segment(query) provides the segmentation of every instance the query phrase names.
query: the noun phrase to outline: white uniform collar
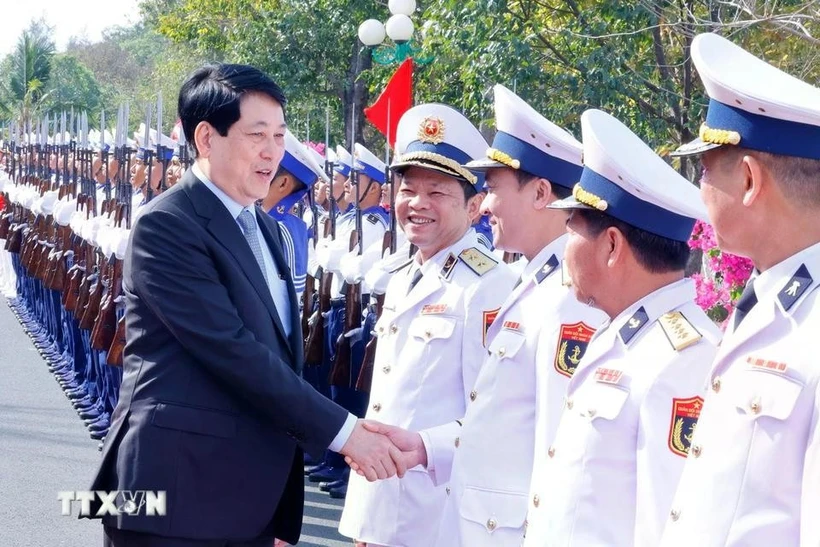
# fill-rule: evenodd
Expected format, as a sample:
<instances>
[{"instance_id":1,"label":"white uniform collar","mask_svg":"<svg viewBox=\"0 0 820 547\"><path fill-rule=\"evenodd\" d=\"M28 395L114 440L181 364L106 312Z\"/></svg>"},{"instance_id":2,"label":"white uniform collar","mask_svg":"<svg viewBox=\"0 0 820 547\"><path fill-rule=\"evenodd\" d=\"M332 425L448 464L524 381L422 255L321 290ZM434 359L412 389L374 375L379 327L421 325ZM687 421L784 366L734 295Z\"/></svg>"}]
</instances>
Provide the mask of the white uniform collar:
<instances>
[{"instance_id":1,"label":"white uniform collar","mask_svg":"<svg viewBox=\"0 0 820 547\"><path fill-rule=\"evenodd\" d=\"M418 251L415 255L412 264L411 270L420 267L423 274L441 269L451 253L456 259L464 249L477 246L479 244L476 232L470 226L460 240L449 247L443 249L424 263L420 265L420 255Z\"/></svg>"},{"instance_id":2,"label":"white uniform collar","mask_svg":"<svg viewBox=\"0 0 820 547\"><path fill-rule=\"evenodd\" d=\"M796 308L788 305L788 292L792 287L795 277L801 266L805 265L812 280L811 284L816 284L820 279L820 242L815 244L789 257L763 272L753 274L751 281L753 285L758 302L768 302L774 300L780 303L785 312L787 307L791 310ZM798 285L791 295L799 298L798 289L802 295L809 286ZM779 298L783 292L786 298ZM804 279L799 279L797 283L802 283ZM794 303L797 304L797 298Z\"/></svg>"},{"instance_id":3,"label":"white uniform collar","mask_svg":"<svg viewBox=\"0 0 820 547\"><path fill-rule=\"evenodd\" d=\"M521 277L522 280L528 280L549 261L549 259L554 255L559 264L563 260L566 244L569 236L566 232L547 245L530 261L526 265L523 270Z\"/></svg>"},{"instance_id":4,"label":"white uniform collar","mask_svg":"<svg viewBox=\"0 0 820 547\"><path fill-rule=\"evenodd\" d=\"M659 288L630 306L611 321L609 328L617 330L620 338L625 344L629 344L636 334L643 330L645 326L654 322L664 314L694 300L696 296L696 291L694 283L691 279L686 278Z\"/></svg>"}]
</instances>

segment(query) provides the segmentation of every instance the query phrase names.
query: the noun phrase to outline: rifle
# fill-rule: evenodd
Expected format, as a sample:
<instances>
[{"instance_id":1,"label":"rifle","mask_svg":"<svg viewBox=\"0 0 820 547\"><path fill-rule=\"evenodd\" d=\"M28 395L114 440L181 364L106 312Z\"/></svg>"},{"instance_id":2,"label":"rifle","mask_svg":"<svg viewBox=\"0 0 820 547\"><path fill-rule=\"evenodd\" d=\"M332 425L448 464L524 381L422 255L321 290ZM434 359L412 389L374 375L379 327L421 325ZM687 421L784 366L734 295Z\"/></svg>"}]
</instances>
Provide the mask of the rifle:
<instances>
[{"instance_id":1,"label":"rifle","mask_svg":"<svg viewBox=\"0 0 820 547\"><path fill-rule=\"evenodd\" d=\"M107 262L107 283L104 283L102 302L91 333L91 347L98 350L107 350L113 342L117 327L116 308L116 299L119 295L122 275L122 264L113 253Z\"/></svg>"},{"instance_id":2,"label":"rifle","mask_svg":"<svg viewBox=\"0 0 820 547\"><path fill-rule=\"evenodd\" d=\"M105 279L102 299L99 311L91 333L91 347L99 350L107 350L112 344L117 327L116 308L116 301L121 291L122 273L122 263L113 252L107 261L106 270L107 275ZM115 213L115 224L120 225L124 208L120 206Z\"/></svg>"},{"instance_id":3,"label":"rifle","mask_svg":"<svg viewBox=\"0 0 820 547\"><path fill-rule=\"evenodd\" d=\"M116 322L115 331L109 346L106 361L108 365L121 367L123 363L123 353L126 341L125 330L125 314ZM115 267L114 274L118 281L115 281L114 289L116 292L111 301L115 306L121 298L122 282L122 261L118 259ZM122 226L123 217L130 226L130 202L128 203L120 203L118 211L119 226ZM110 317L105 319L110 322ZM119 270L116 269L119 264Z\"/></svg>"},{"instance_id":4,"label":"rifle","mask_svg":"<svg viewBox=\"0 0 820 547\"><path fill-rule=\"evenodd\" d=\"M360 287L358 283L345 284L345 304L344 327L336 342L335 360L330 375L329 381L332 386L350 387L352 383L351 378L351 344L345 334L361 327L361 315L362 309ZM349 251L353 251L359 243L359 234L355 229L350 235Z\"/></svg>"},{"instance_id":5,"label":"rifle","mask_svg":"<svg viewBox=\"0 0 820 547\"><path fill-rule=\"evenodd\" d=\"M330 375L330 386L351 387L356 384L351 377L351 342L345 335L361 327L361 321L362 311L360 283L344 283L345 303L344 326L343 330L336 341L336 348L335 359ZM363 241L361 199L358 174L354 168L351 172L352 184L355 189L356 210L355 229L350 233L349 252L353 252L358 246L358 255L362 254ZM355 112L354 110L352 138L351 143L355 142ZM351 146L351 151L355 147Z\"/></svg>"},{"instance_id":6,"label":"rifle","mask_svg":"<svg viewBox=\"0 0 820 547\"><path fill-rule=\"evenodd\" d=\"M355 389L362 392L369 393L371 387L375 361L376 349L378 338L373 335L368 341L365 348L362 366L358 378L356 382ZM395 239L392 231L388 231L384 234L382 246L382 252L394 249ZM371 313L375 313L377 318L382 316L385 297L384 293L375 296L375 310L371 310ZM364 335L367 336L371 333L365 332Z\"/></svg>"},{"instance_id":7,"label":"rifle","mask_svg":"<svg viewBox=\"0 0 820 547\"><path fill-rule=\"evenodd\" d=\"M123 315L117 323L116 331L111 344L109 348L106 361L108 365L121 367L123 364L123 351L126 343L125 330L125 316Z\"/></svg>"},{"instance_id":8,"label":"rifle","mask_svg":"<svg viewBox=\"0 0 820 547\"><path fill-rule=\"evenodd\" d=\"M320 271L319 275L320 281L320 285L317 308L314 314L312 323L309 322L309 330L303 331L308 333L305 343L304 353L306 366L319 365L323 362L324 334L324 320L325 316L330 309L331 295L332 273ZM327 238L330 228L330 219L326 219L324 229L324 234ZM307 307L307 299L305 299L305 307Z\"/></svg>"}]
</instances>

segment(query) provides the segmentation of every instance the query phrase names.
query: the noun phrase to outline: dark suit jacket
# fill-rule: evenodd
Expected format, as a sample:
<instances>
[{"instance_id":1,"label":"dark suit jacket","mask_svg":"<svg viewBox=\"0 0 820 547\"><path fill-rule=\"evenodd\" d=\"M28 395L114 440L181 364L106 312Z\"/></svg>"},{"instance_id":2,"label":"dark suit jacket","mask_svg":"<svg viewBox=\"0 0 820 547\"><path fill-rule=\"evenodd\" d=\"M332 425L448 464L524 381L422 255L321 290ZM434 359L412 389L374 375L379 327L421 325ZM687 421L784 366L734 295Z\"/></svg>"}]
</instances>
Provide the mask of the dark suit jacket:
<instances>
[{"instance_id":1,"label":"dark suit jacket","mask_svg":"<svg viewBox=\"0 0 820 547\"><path fill-rule=\"evenodd\" d=\"M312 389L300 376L303 355L300 322L291 276L283 258L280 230L275 220L257 209L258 223L289 291L291 335L287 338L266 283L240 228L217 197L189 170L175 187L150 203L135 223L124 263L123 286L126 304L126 339L122 386L92 490L163 490L167 492L167 516L104 516L105 525L166 536L208 539L249 539L270 533L295 545L300 533L304 498L302 449L318 455L330 444L346 419L347 413Z\"/></svg>"}]
</instances>

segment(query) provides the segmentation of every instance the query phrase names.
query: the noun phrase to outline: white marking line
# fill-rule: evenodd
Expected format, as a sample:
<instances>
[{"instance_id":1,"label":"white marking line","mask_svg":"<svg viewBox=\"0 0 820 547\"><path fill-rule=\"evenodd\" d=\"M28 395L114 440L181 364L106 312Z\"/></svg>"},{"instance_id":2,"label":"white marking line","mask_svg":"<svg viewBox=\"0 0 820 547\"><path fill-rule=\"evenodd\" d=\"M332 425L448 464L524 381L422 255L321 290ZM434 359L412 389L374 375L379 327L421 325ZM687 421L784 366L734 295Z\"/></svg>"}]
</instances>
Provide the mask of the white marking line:
<instances>
[{"instance_id":1,"label":"white marking line","mask_svg":"<svg viewBox=\"0 0 820 547\"><path fill-rule=\"evenodd\" d=\"M303 503L307 507L311 507L321 509L328 509L333 510L342 511L343 507L339 505L335 505L327 503L317 502L307 500Z\"/></svg>"},{"instance_id":2,"label":"white marking line","mask_svg":"<svg viewBox=\"0 0 820 547\"><path fill-rule=\"evenodd\" d=\"M346 542L302 534L300 538L299 545L313 545L329 547L350 547L352 543L351 541Z\"/></svg>"},{"instance_id":3,"label":"white marking line","mask_svg":"<svg viewBox=\"0 0 820 547\"><path fill-rule=\"evenodd\" d=\"M308 525L320 526L328 528L335 530L338 528L338 522L334 520L322 518L307 516L303 516L303 524Z\"/></svg>"}]
</instances>

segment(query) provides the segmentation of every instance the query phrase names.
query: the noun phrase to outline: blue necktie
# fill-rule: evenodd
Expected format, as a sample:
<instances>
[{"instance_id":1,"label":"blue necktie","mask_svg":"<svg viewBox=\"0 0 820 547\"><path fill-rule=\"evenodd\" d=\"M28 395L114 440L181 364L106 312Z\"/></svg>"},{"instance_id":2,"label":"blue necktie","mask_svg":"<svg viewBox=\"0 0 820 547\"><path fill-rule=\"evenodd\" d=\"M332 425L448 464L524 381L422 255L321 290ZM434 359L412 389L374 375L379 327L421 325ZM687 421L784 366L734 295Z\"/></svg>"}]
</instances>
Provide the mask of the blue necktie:
<instances>
[{"instance_id":1,"label":"blue necktie","mask_svg":"<svg viewBox=\"0 0 820 547\"><path fill-rule=\"evenodd\" d=\"M257 226L252 212L245 208L239 215L237 219L242 229L244 235L267 283L268 279L261 248L257 233Z\"/></svg>"}]
</instances>

